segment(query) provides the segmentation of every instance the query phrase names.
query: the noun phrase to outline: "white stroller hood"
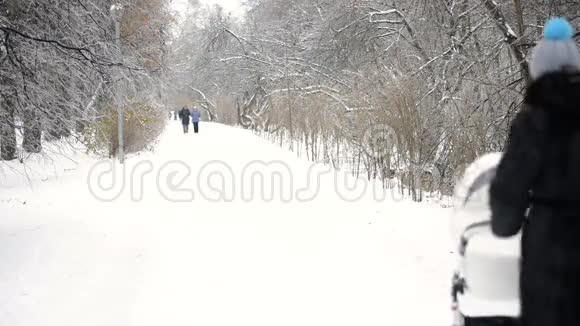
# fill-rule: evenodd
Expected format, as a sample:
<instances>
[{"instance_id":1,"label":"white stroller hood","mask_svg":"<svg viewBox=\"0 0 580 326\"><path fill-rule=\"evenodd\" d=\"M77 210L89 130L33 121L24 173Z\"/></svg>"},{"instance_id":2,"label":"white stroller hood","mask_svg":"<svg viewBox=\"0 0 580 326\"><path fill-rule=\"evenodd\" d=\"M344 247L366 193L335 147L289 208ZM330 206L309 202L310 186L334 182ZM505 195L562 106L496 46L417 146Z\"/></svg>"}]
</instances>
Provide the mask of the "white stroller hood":
<instances>
[{"instance_id":1,"label":"white stroller hood","mask_svg":"<svg viewBox=\"0 0 580 326\"><path fill-rule=\"evenodd\" d=\"M474 317L517 317L519 313L519 271L520 249L519 235L508 239L501 239L493 235L490 228L491 214L489 206L489 186L495 175L495 169L501 158L502 153L493 153L482 156L468 167L463 177L455 188L453 216L451 220L451 229L453 240L457 245L458 253L458 263L456 271L457 276L464 285L457 298L460 312L465 316Z\"/></svg>"},{"instance_id":2,"label":"white stroller hood","mask_svg":"<svg viewBox=\"0 0 580 326\"><path fill-rule=\"evenodd\" d=\"M451 220L452 234L454 243L459 244L462 235L468 227L481 222L490 222L491 218L491 214L488 203L489 201L489 186L495 174L495 169L501 158L502 153L489 153L480 157L467 167L463 176L457 183L454 189L453 206L453 217Z\"/></svg>"}]
</instances>

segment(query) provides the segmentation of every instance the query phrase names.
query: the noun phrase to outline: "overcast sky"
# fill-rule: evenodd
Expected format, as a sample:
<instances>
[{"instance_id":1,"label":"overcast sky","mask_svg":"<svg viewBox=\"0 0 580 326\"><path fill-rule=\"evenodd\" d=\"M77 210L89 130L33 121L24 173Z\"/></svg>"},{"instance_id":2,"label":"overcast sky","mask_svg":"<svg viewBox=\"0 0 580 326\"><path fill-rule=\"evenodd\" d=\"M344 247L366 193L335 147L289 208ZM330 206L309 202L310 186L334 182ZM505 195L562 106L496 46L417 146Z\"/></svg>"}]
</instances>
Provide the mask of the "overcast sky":
<instances>
[{"instance_id":1,"label":"overcast sky","mask_svg":"<svg viewBox=\"0 0 580 326\"><path fill-rule=\"evenodd\" d=\"M241 12L241 7L240 0L200 0L201 3L208 4L220 4L226 11L230 11L235 14ZM172 5L173 9L182 12L186 12L188 5L188 0L172 0Z\"/></svg>"}]
</instances>

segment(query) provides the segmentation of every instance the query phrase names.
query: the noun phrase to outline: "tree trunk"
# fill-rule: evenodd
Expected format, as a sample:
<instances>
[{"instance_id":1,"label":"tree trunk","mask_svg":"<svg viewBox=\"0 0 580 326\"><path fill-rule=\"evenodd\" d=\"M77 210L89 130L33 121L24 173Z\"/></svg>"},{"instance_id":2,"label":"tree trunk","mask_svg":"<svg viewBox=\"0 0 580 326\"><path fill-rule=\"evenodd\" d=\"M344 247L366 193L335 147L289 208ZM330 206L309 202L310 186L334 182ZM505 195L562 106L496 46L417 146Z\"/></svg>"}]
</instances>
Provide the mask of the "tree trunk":
<instances>
[{"instance_id":1,"label":"tree trunk","mask_svg":"<svg viewBox=\"0 0 580 326\"><path fill-rule=\"evenodd\" d=\"M521 0L514 0L515 14L518 28L518 32L520 36L520 37L524 35L525 31L525 28L523 14L523 9L522 5Z\"/></svg>"},{"instance_id":2,"label":"tree trunk","mask_svg":"<svg viewBox=\"0 0 580 326\"><path fill-rule=\"evenodd\" d=\"M310 160L310 147L308 141L308 135L306 131L304 132L305 148L305 149L307 157L307 160L311 161Z\"/></svg>"},{"instance_id":3,"label":"tree trunk","mask_svg":"<svg viewBox=\"0 0 580 326\"><path fill-rule=\"evenodd\" d=\"M341 161L340 160L340 142L338 137L337 136L336 145L336 164L335 168L338 169L340 166Z\"/></svg>"},{"instance_id":4,"label":"tree trunk","mask_svg":"<svg viewBox=\"0 0 580 326\"><path fill-rule=\"evenodd\" d=\"M23 125L24 129L23 138L23 143L22 145L24 150L29 153L38 153L42 150L41 139L41 125L35 110L29 110L24 113L23 118Z\"/></svg>"},{"instance_id":5,"label":"tree trunk","mask_svg":"<svg viewBox=\"0 0 580 326\"><path fill-rule=\"evenodd\" d=\"M237 114L237 123L238 125L242 125L241 118L242 117L240 104L239 99L236 100Z\"/></svg>"},{"instance_id":6,"label":"tree trunk","mask_svg":"<svg viewBox=\"0 0 580 326\"><path fill-rule=\"evenodd\" d=\"M316 151L317 153L316 138L315 131L311 131L310 135L311 141L311 158L314 163L317 159L317 156Z\"/></svg>"},{"instance_id":7,"label":"tree trunk","mask_svg":"<svg viewBox=\"0 0 580 326\"><path fill-rule=\"evenodd\" d=\"M14 109L10 103L3 102L4 105L0 105L0 160L6 161L16 159L16 151L17 145L14 121Z\"/></svg>"}]
</instances>

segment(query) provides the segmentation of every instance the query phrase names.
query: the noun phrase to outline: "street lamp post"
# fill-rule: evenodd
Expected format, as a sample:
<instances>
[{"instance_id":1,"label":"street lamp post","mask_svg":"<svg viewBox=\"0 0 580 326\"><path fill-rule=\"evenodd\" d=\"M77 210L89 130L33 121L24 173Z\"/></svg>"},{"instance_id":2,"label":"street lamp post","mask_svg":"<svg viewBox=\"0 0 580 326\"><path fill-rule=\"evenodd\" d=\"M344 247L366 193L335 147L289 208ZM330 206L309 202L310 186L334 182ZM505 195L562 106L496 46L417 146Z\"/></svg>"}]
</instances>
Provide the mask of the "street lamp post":
<instances>
[{"instance_id":1,"label":"street lamp post","mask_svg":"<svg viewBox=\"0 0 580 326\"><path fill-rule=\"evenodd\" d=\"M124 117L123 110L120 97L119 87L117 84L115 92L117 99L118 123L118 154L120 163L123 164L124 162L124 143L123 139L124 129ZM120 29L123 10L123 6L116 4L112 5L110 10L113 18L115 22L115 38L117 51L117 55L120 63L122 61L121 40L121 33ZM122 68L118 67L119 71ZM119 72L119 78L121 75Z\"/></svg>"}]
</instances>

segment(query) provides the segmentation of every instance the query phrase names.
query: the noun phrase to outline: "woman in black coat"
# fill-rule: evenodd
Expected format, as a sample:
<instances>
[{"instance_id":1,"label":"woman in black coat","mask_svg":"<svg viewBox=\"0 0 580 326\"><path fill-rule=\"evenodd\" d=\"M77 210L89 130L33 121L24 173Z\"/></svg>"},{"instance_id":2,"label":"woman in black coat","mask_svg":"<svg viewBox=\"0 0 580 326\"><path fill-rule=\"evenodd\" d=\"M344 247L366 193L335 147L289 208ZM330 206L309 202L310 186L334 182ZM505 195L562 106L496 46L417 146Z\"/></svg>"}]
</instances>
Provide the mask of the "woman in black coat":
<instances>
[{"instance_id":1,"label":"woman in black coat","mask_svg":"<svg viewBox=\"0 0 580 326\"><path fill-rule=\"evenodd\" d=\"M179 116L182 122L183 130L184 133L188 133L188 128L190 120L191 112L188 108L184 107L179 112Z\"/></svg>"},{"instance_id":2,"label":"woman in black coat","mask_svg":"<svg viewBox=\"0 0 580 326\"><path fill-rule=\"evenodd\" d=\"M509 237L517 234L522 227L522 262L520 283L522 308L521 315L522 326L580 326L580 73L580 55L572 39L572 28L563 19L550 21L546 27L543 40L536 49L530 67L533 80L527 89L524 106L512 123L509 143L490 187L490 204L492 211L492 230L498 237Z\"/></svg>"}]
</instances>

